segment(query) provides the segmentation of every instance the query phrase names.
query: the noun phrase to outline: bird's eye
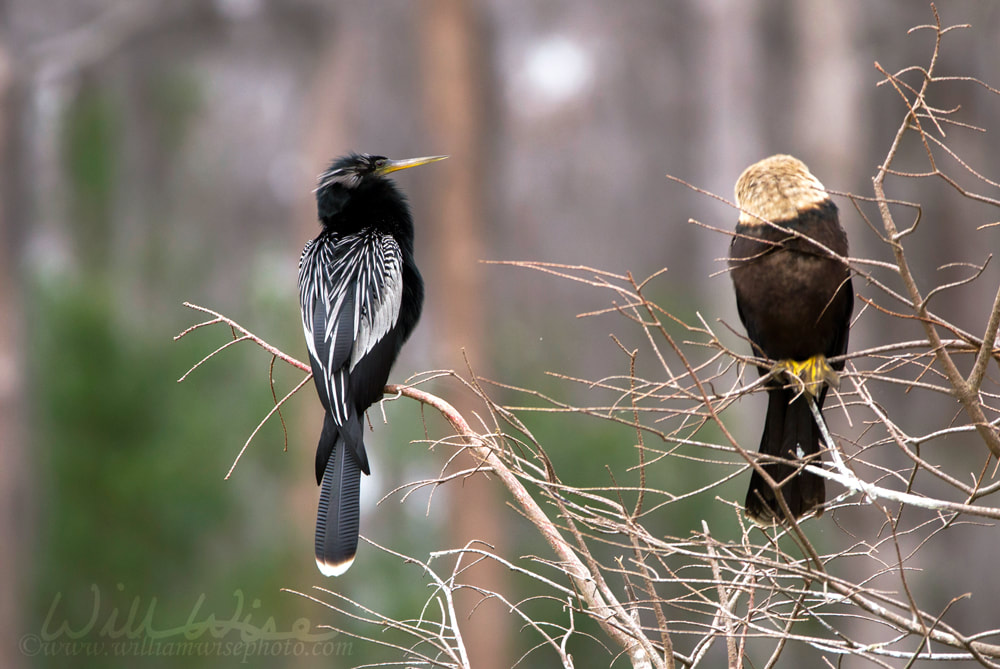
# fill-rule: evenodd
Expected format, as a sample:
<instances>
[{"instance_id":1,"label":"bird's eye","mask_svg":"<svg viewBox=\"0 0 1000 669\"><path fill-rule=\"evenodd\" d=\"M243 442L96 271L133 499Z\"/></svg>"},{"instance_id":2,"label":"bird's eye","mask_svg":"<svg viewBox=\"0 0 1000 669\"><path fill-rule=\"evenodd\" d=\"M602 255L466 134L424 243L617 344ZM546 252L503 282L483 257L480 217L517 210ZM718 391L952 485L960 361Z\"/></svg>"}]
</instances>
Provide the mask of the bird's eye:
<instances>
[{"instance_id":1,"label":"bird's eye","mask_svg":"<svg viewBox=\"0 0 1000 669\"><path fill-rule=\"evenodd\" d=\"M377 158L374 162L373 168L378 169L382 167L386 164L387 160L386 158Z\"/></svg>"}]
</instances>

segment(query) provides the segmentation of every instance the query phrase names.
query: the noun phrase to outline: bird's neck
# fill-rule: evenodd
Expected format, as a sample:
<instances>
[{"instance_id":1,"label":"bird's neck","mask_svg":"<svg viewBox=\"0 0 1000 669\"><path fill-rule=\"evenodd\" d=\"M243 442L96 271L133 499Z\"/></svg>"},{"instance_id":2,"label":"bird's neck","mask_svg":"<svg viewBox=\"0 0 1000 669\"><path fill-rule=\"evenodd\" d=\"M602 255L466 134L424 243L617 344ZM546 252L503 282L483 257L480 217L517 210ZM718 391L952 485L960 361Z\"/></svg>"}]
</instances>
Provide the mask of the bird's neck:
<instances>
[{"instance_id":1,"label":"bird's neck","mask_svg":"<svg viewBox=\"0 0 1000 669\"><path fill-rule=\"evenodd\" d=\"M412 223L406 202L402 196L389 181L371 184L365 184L353 189L338 188L330 189L320 197L319 206L320 221L325 231L341 235L355 234L364 230L372 230L399 237L412 236Z\"/></svg>"}]
</instances>

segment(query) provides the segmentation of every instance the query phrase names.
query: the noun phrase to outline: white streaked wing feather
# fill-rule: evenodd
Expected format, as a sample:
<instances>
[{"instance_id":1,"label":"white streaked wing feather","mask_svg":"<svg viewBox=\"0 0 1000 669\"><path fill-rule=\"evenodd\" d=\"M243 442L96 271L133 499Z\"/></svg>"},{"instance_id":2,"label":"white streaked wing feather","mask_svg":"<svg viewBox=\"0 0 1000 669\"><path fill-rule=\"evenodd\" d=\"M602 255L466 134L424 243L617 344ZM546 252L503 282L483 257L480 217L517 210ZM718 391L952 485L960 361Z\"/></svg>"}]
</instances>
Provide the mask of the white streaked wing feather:
<instances>
[{"instance_id":1,"label":"white streaked wing feather","mask_svg":"<svg viewBox=\"0 0 1000 669\"><path fill-rule=\"evenodd\" d=\"M402 298L402 257L398 244L391 236L368 231L329 239L324 243L307 242L300 259L298 279L303 328L310 355L319 361L325 372L323 382L333 409L335 421L342 425L347 419L346 395L348 374L356 365L397 322ZM322 339L316 338L314 313L318 302L322 305L326 320ZM341 332L341 312L349 302L353 302L352 332ZM325 345L327 355L323 361L318 352L320 345ZM338 340L352 343L347 349L337 346Z\"/></svg>"},{"instance_id":2,"label":"white streaked wing feather","mask_svg":"<svg viewBox=\"0 0 1000 669\"><path fill-rule=\"evenodd\" d=\"M392 328L398 320L402 296L402 260L398 245L391 237L386 236L381 239L382 252L372 257L375 264L371 269L371 274L381 279L371 284L376 290L368 294L367 308L359 320L354 349L351 358L350 367L352 371L362 357L366 355Z\"/></svg>"}]
</instances>

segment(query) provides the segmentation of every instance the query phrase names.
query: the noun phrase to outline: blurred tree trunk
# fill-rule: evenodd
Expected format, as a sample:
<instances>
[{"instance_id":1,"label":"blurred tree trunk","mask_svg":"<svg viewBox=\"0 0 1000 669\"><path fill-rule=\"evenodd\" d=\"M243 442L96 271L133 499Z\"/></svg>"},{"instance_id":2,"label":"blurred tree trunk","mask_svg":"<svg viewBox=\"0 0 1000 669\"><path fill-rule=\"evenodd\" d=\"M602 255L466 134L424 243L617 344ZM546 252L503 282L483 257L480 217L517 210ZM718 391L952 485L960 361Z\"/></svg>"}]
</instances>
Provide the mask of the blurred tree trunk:
<instances>
[{"instance_id":1,"label":"blurred tree trunk","mask_svg":"<svg viewBox=\"0 0 1000 669\"><path fill-rule=\"evenodd\" d=\"M24 319L16 276L21 264L15 249L19 247L11 201L15 199L12 187L17 181L12 173L19 161L12 160L10 143L12 76L11 65L4 45L0 43L0 156L4 157L3 193L0 197L0 665L13 668L24 666L25 657L18 647L18 640L23 631L23 605L25 577L26 529L28 524L26 504L28 476L28 464L26 454L22 326Z\"/></svg>"},{"instance_id":2,"label":"blurred tree trunk","mask_svg":"<svg viewBox=\"0 0 1000 669\"><path fill-rule=\"evenodd\" d=\"M463 350L476 373L488 374L483 280L479 262L483 254L483 219L485 208L481 186L488 180L483 173L485 56L482 52L483 37L477 17L469 0L427 0L423 4L420 47L422 53L424 108L435 152L447 152L453 156L435 172L437 179L433 205L435 290L428 291L439 334L437 356L447 366L464 373ZM476 539L497 546L508 545L503 526L503 505L496 484L478 476L468 478L455 493L461 502L452 505L450 546L459 548ZM510 619L505 607L494 599L480 604L481 595L467 590L459 593L460 621L474 611L463 631L473 667L510 667ZM464 575L463 582L473 582L491 592L509 593L505 571L495 562L485 560ZM454 403L467 416L479 407L460 400ZM460 466L475 466L469 459Z\"/></svg>"}]
</instances>

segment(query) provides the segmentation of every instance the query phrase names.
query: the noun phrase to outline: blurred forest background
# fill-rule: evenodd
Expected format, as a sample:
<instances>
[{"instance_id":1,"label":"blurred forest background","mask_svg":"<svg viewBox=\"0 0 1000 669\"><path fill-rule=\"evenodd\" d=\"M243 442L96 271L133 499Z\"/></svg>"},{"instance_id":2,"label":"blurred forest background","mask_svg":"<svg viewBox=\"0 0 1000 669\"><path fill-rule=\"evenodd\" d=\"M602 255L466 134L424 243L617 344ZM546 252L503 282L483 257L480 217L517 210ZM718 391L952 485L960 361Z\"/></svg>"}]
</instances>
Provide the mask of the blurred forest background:
<instances>
[{"instance_id":1,"label":"blurred forest background","mask_svg":"<svg viewBox=\"0 0 1000 669\"><path fill-rule=\"evenodd\" d=\"M237 346L177 384L179 376L228 337L225 331L197 333L175 344L171 337L200 319L183 300L223 312L293 356L304 357L295 283L299 251L317 231L311 188L330 158L352 150L402 157L450 153L451 160L398 176L415 209L418 260L427 281L428 310L391 378L398 383L423 370L471 367L503 382L570 396L577 391L544 371L591 378L622 371L610 317L574 318L608 303L585 286L478 259L560 262L647 276L667 266L650 295L670 310L738 324L729 278L722 273L729 237L687 223L689 218L729 229L737 217L731 208L664 178L669 173L729 199L741 169L766 155L786 151L803 159L830 190L871 195L871 179L902 117L901 101L873 66L876 60L890 71L926 62L934 35L906 31L933 18L927 2L672 0L526 2L522 0L327 1L321 0L1 0L0 5L0 572L0 662L4 667L175 666L180 661L153 651L94 658L44 642L127 640L120 630L161 630L231 620L288 633L304 618L310 635L335 642L319 657L250 655L246 666L353 666L394 656L379 647L322 630L332 612L280 588L330 587L397 615L411 615L427 595L418 571L362 544L358 562L344 578L326 582L314 568L311 541L317 492L311 463L321 420L311 387L287 404L288 449L278 420L265 425L228 481L222 480L249 433L273 405L266 354ZM405 481L436 476L447 453L425 448L419 408L401 400L387 405L388 428L373 411L370 447L375 475L364 481L362 535L417 556L477 537L515 547L510 553L550 555L495 489L455 482L434 494L376 501ZM889 196L924 202L924 227L909 245L916 270L930 275L946 262L982 262L985 236L962 222L971 209L938 184L898 180ZM1000 2L942 1L942 21L973 25L944 46L938 71L1000 84ZM990 128L992 134L956 133L951 145L982 174L1000 177L1000 102L979 86L955 83L942 86L966 121ZM596 422L584 433L566 434L558 423L540 420L533 427L552 457L583 479L605 484L612 429ZM500 606L484 606L470 618L467 639L477 667L511 667L528 643ZM958 325L978 327L1000 272L991 265L979 290L938 309ZM884 257L885 250L843 197L838 200L855 256ZM1000 580L989 577L965 614L999 619ZM994 574L998 540L963 552L962 568ZM764 398L743 401L748 448L757 446ZM940 418L954 407L914 406L901 393L885 399L887 409ZM946 581L955 569L952 546L939 546L930 573ZM851 335L852 349L876 344L885 334L860 322ZM278 367L274 379L279 398L301 379L301 373ZM245 659L214 656L183 659L184 666L227 666ZM610 657L581 650L577 667L607 666ZM700 511L692 506L692 518L662 518L664 533L692 524ZM236 624L215 630L224 642L242 640ZM732 485L730 499L741 499L745 477Z\"/></svg>"}]
</instances>

